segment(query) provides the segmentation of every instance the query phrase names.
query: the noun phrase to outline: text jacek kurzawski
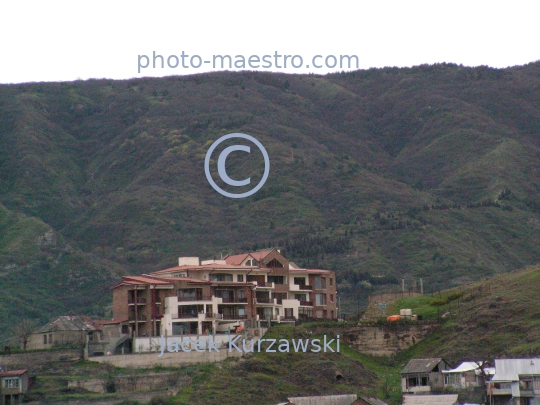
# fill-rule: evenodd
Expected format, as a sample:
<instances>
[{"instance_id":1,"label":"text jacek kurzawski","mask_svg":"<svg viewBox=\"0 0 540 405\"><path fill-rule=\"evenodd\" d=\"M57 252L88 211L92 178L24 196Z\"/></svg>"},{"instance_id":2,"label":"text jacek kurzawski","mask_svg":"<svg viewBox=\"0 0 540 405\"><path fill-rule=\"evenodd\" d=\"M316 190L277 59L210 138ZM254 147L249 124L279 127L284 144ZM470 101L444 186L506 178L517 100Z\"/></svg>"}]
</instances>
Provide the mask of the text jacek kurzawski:
<instances>
[{"instance_id":1,"label":"text jacek kurzawski","mask_svg":"<svg viewBox=\"0 0 540 405\"><path fill-rule=\"evenodd\" d=\"M259 352L274 353L279 352L283 353L296 352L311 352L315 353L322 352L340 352L340 339L339 335L334 339L328 340L325 334L322 339L261 339L257 340L253 339L242 339L242 335L233 336L229 334L228 345L228 352L235 350L248 353L255 352ZM194 342L187 338L183 338L180 342L175 338L166 338L162 334L161 339L161 351L158 357L162 357L165 352L176 353L180 351L187 352L192 352L191 345L193 343L195 352L215 351L220 352L217 346L213 336L209 335L207 339L198 339ZM336 351L329 345L336 341ZM262 342L266 343L265 347L261 347Z\"/></svg>"}]
</instances>

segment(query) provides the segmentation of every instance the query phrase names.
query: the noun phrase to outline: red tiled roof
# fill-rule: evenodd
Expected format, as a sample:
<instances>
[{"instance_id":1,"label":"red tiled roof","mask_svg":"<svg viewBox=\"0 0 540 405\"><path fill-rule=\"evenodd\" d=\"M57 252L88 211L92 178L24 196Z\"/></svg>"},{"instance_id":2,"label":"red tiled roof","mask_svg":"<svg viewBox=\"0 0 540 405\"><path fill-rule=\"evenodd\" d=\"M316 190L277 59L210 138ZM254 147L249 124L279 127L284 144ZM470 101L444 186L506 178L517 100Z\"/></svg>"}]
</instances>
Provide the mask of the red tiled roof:
<instances>
[{"instance_id":1,"label":"red tiled roof","mask_svg":"<svg viewBox=\"0 0 540 405\"><path fill-rule=\"evenodd\" d=\"M254 284L251 282L244 283L238 282L212 282L212 286L222 286L241 287L246 287L244 286L254 287Z\"/></svg>"},{"instance_id":2,"label":"red tiled roof","mask_svg":"<svg viewBox=\"0 0 540 405\"><path fill-rule=\"evenodd\" d=\"M189 277L164 277L156 276L154 277L159 278L163 280L168 280L172 282L177 281L186 281L190 283L209 283L209 281L205 280L198 279Z\"/></svg>"},{"instance_id":3,"label":"red tiled roof","mask_svg":"<svg viewBox=\"0 0 540 405\"><path fill-rule=\"evenodd\" d=\"M24 374L29 371L26 369L22 369L18 370L13 370L4 372L0 372L0 377L13 377L20 376Z\"/></svg>"},{"instance_id":4,"label":"red tiled roof","mask_svg":"<svg viewBox=\"0 0 540 405\"><path fill-rule=\"evenodd\" d=\"M265 257L274 250L272 249L267 251L263 251L253 252L249 254L258 261L259 261Z\"/></svg>"},{"instance_id":5,"label":"red tiled roof","mask_svg":"<svg viewBox=\"0 0 540 405\"><path fill-rule=\"evenodd\" d=\"M255 266L244 266L225 264L218 264L212 263L210 264L201 265L195 266L188 266L190 265L183 266L179 266L150 273L150 275L157 275L161 274L172 273L183 270L210 270L214 269L233 270L240 270L259 269Z\"/></svg>"},{"instance_id":6,"label":"red tiled roof","mask_svg":"<svg viewBox=\"0 0 540 405\"><path fill-rule=\"evenodd\" d=\"M127 322L128 318L121 320L93 320L94 325L98 328L100 328L105 325L110 325L119 324L125 322Z\"/></svg>"},{"instance_id":7,"label":"red tiled roof","mask_svg":"<svg viewBox=\"0 0 540 405\"><path fill-rule=\"evenodd\" d=\"M266 256L274 250L272 248L271 250L246 253L235 255L230 255L226 256L224 260L229 264L235 265L239 265L249 256L253 257L256 260L260 262Z\"/></svg>"},{"instance_id":8,"label":"red tiled roof","mask_svg":"<svg viewBox=\"0 0 540 405\"><path fill-rule=\"evenodd\" d=\"M166 285L170 285L171 283L157 278L145 276L124 276L123 279L127 282L133 285L133 281L140 284L147 284Z\"/></svg>"}]
</instances>

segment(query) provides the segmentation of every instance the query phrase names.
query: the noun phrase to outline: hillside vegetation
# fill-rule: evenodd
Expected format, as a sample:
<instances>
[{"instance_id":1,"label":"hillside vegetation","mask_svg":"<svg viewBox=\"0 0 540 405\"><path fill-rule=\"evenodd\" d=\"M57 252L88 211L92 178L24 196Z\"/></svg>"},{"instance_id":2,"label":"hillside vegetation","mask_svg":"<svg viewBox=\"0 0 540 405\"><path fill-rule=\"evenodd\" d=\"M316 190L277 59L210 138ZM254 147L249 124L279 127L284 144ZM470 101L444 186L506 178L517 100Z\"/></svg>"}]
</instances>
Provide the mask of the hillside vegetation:
<instances>
[{"instance_id":1,"label":"hillside vegetation","mask_svg":"<svg viewBox=\"0 0 540 405\"><path fill-rule=\"evenodd\" d=\"M426 319L434 319L445 314L446 319L436 333L420 343L413 351L426 356L442 356L455 363L467 360L482 360L495 358L530 357L540 357L540 310L537 297L540 290L540 266L536 265L513 273L497 275L491 278L468 285L423 296L402 299L397 301L391 311L399 313L397 308L413 308L415 313L422 315Z\"/></svg>"},{"instance_id":2,"label":"hillside vegetation","mask_svg":"<svg viewBox=\"0 0 540 405\"><path fill-rule=\"evenodd\" d=\"M399 308L410 308L425 319L440 319L441 325L432 335L408 349L390 358L377 358L360 354L343 344L340 354L277 354L258 353L250 358L208 368L204 378L196 379L192 387L179 395L173 403L184 404L228 404L243 403L272 404L291 396L353 393L376 396L391 404L401 404L400 371L411 358L443 357L453 366L457 366L463 361L492 361L496 358L529 357L540 357L540 312L536 295L540 288L540 266L534 266L508 274L499 275L458 288L438 291L433 294L397 300L393 305L388 307L389 313L399 313ZM312 327L308 324L300 327L272 328L267 337L292 339ZM462 400L482 401L481 392L475 392L476 397L463 396ZM344 376L343 380L337 382L334 375L337 370ZM329 326L326 335L334 336L333 327Z\"/></svg>"},{"instance_id":3,"label":"hillside vegetation","mask_svg":"<svg viewBox=\"0 0 540 405\"><path fill-rule=\"evenodd\" d=\"M173 265L179 255L208 257L271 246L281 247L288 257L302 265L335 269L338 273L344 309L353 311L374 288L390 288L398 279L423 277L427 291L457 285L540 262L540 91L540 62L506 69L470 68L447 64L400 69L375 69L322 76L241 72L118 81L102 80L0 86L0 193L2 234L0 240L0 334L9 328L7 314L41 319L68 312L105 316L110 295L107 289L121 274L146 272ZM266 147L271 159L271 175L261 191L246 199L227 199L213 190L204 176L203 161L209 145L220 136L234 131L253 135ZM254 185L263 173L259 152L231 155L228 166L230 177L243 180L249 172Z\"/></svg>"}]
</instances>

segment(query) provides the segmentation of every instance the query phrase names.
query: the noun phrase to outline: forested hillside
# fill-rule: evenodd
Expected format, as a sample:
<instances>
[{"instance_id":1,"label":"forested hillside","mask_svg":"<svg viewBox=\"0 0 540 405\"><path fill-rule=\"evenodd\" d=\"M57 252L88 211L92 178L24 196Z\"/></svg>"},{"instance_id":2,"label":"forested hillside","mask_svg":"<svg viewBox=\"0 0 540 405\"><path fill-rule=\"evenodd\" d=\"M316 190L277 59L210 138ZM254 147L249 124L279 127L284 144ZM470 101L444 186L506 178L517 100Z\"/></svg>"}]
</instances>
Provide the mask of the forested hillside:
<instances>
[{"instance_id":1,"label":"forested hillside","mask_svg":"<svg viewBox=\"0 0 540 405\"><path fill-rule=\"evenodd\" d=\"M13 315L42 319L69 312L105 316L110 294L107 287L125 273L135 274L174 265L178 256L212 256L271 246L280 247L291 260L303 265L337 270L345 308L354 308L374 288L390 288L398 279L423 277L427 289L451 286L540 262L540 62L506 69L470 68L447 64L400 69L392 68L366 70L324 76L275 74L259 72L219 73L122 81L94 80L60 83L37 83L0 86L0 314L0 336ZM205 178L203 163L208 146L221 135L233 132L247 133L257 138L267 149L271 163L270 178L258 193L245 199L227 199L212 189ZM227 165L231 178L244 179L249 172L255 185L263 170L256 152L231 155Z\"/></svg>"}]
</instances>

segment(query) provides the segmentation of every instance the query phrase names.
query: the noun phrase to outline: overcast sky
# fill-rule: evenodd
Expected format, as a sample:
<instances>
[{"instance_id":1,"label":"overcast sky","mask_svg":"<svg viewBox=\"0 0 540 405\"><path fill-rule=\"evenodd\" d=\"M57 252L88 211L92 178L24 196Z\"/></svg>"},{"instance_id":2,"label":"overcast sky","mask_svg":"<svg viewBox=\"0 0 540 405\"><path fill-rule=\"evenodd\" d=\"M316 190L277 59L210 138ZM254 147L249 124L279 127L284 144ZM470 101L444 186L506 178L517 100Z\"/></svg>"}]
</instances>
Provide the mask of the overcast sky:
<instances>
[{"instance_id":1,"label":"overcast sky","mask_svg":"<svg viewBox=\"0 0 540 405\"><path fill-rule=\"evenodd\" d=\"M272 55L272 67L255 69L296 73L323 73L350 69L328 68L323 65L328 55L357 55L359 68L394 66L411 66L425 63L450 62L471 66L483 65L502 67L525 64L540 59L540 1L406 1L301 1L165 1L141 2L113 0L105 1L27 1L5 0L0 5L1 24L0 83L11 83L35 81L64 81L93 78L111 78L115 79L200 73L212 70L213 55L231 55L233 63L236 55L243 55L247 63L250 56ZM289 59L287 69L275 67L275 51L280 55L299 55L302 59L302 67L293 68ZM153 52L164 57L164 69L158 57L155 70L150 60L147 69L139 68L139 60L144 67L146 60L141 55L153 56ZM182 68L182 51L187 55ZM294 61L298 67L301 60L297 57ZM276 63L283 67L283 57ZM314 61L323 68L313 68ZM334 60L330 57L327 64L332 65Z\"/></svg>"}]
</instances>

